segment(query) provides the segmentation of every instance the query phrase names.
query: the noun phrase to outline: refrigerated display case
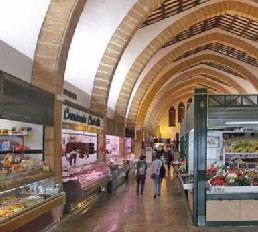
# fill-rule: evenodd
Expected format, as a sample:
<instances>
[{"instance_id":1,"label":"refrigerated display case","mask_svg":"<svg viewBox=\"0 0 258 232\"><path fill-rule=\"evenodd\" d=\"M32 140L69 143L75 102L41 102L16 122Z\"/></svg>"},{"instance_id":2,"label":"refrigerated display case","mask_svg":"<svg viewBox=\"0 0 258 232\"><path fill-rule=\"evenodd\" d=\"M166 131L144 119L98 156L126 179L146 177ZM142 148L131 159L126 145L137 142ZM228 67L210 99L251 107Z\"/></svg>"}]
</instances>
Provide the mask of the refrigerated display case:
<instances>
[{"instance_id":1,"label":"refrigerated display case","mask_svg":"<svg viewBox=\"0 0 258 232\"><path fill-rule=\"evenodd\" d=\"M80 206L92 196L101 192L102 191L106 190L107 183L111 181L111 175L109 167L102 161L98 161L90 164L79 166L70 167L69 169L63 169L62 173L63 187L66 194L66 199L65 212L68 213L79 208Z\"/></svg>"},{"instance_id":2,"label":"refrigerated display case","mask_svg":"<svg viewBox=\"0 0 258 232\"><path fill-rule=\"evenodd\" d=\"M106 163L109 167L111 171L112 178L112 182L111 191L115 189L125 182L125 181L128 177L130 169L130 161L128 160L123 159L119 157L107 155L106 158Z\"/></svg>"},{"instance_id":3,"label":"refrigerated display case","mask_svg":"<svg viewBox=\"0 0 258 232\"><path fill-rule=\"evenodd\" d=\"M0 231L13 231L23 226L57 207L61 206L60 210L62 209L62 205L64 201L64 195L62 191L61 184L57 179L53 177L48 178L44 179L27 184L14 188L3 191L0 191ZM54 212L52 212L53 218L52 224L59 220L59 215L54 215ZM41 225L46 228L48 224ZM35 227L34 230L38 231Z\"/></svg>"},{"instance_id":4,"label":"refrigerated display case","mask_svg":"<svg viewBox=\"0 0 258 232\"><path fill-rule=\"evenodd\" d=\"M0 119L0 191L4 191L4 190L17 187L21 185L30 183L49 176L52 174L48 166L44 163L43 148L43 126L35 124L15 121L4 119Z\"/></svg>"}]
</instances>

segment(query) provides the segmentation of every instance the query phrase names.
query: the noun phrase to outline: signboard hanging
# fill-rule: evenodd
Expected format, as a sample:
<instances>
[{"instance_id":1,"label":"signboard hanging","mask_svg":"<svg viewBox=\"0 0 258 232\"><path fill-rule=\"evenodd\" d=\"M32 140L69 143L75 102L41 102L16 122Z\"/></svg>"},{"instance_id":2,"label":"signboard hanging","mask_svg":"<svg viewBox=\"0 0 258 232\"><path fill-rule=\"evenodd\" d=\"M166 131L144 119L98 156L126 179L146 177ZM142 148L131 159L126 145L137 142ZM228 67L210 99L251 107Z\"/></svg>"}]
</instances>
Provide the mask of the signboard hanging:
<instances>
[{"instance_id":1,"label":"signboard hanging","mask_svg":"<svg viewBox=\"0 0 258 232\"><path fill-rule=\"evenodd\" d=\"M103 123L102 124L102 119L98 117L93 115L76 109L68 106L67 105L63 105L62 108L62 121L65 122L74 123L78 123L96 127L101 127Z\"/></svg>"}]
</instances>

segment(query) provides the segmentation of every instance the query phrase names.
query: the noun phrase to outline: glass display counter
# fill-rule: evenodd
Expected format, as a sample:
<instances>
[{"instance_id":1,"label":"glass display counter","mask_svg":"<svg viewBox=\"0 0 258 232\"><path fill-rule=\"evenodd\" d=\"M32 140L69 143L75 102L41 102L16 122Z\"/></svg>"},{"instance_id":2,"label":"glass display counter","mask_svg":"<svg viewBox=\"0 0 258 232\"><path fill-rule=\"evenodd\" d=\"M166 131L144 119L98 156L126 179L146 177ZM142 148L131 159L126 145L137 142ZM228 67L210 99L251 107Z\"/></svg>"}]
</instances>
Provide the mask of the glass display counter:
<instances>
[{"instance_id":1,"label":"glass display counter","mask_svg":"<svg viewBox=\"0 0 258 232\"><path fill-rule=\"evenodd\" d=\"M64 195L62 192L61 185L53 176L48 178L33 182L29 184L23 185L4 191L0 191L0 231L11 231L15 230L32 221L47 212L52 210L56 207L61 206L61 208L64 201Z\"/></svg>"},{"instance_id":2,"label":"glass display counter","mask_svg":"<svg viewBox=\"0 0 258 232\"><path fill-rule=\"evenodd\" d=\"M109 167L103 162L95 162L90 164L79 166L70 167L69 169L63 169L62 175L63 185L64 190L66 194L66 199L65 212L67 213L78 208L86 201L92 196L100 192L106 188L107 183L111 181L111 175Z\"/></svg>"},{"instance_id":3,"label":"glass display counter","mask_svg":"<svg viewBox=\"0 0 258 232\"><path fill-rule=\"evenodd\" d=\"M128 177L130 168L130 162L119 157L113 156L108 156L106 160L106 163L109 167L111 171L112 179L112 185L110 191L111 191L117 188L122 184L123 184Z\"/></svg>"}]
</instances>

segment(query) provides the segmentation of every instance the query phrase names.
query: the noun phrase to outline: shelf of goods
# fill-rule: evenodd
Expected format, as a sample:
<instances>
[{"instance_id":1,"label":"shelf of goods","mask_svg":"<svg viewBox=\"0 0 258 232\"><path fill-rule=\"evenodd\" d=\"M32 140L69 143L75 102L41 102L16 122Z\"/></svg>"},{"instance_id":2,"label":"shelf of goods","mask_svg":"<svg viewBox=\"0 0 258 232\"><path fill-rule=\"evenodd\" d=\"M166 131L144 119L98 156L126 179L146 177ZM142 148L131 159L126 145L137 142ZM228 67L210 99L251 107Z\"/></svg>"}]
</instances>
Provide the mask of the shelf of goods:
<instances>
[{"instance_id":1,"label":"shelf of goods","mask_svg":"<svg viewBox=\"0 0 258 232\"><path fill-rule=\"evenodd\" d=\"M21 231L37 231L40 229L44 229L52 224L57 222L60 218L62 213L62 207L64 203L64 193L61 192L61 185L53 176L48 178L39 180L25 185L21 185L11 189L8 189L4 191L0 191L0 232L10 232L21 228ZM50 217L51 215L51 220L45 220Z\"/></svg>"},{"instance_id":2,"label":"shelf of goods","mask_svg":"<svg viewBox=\"0 0 258 232\"><path fill-rule=\"evenodd\" d=\"M182 187L185 190L192 190L193 188L193 180L192 176L190 176L187 174L183 174L178 176Z\"/></svg>"},{"instance_id":3,"label":"shelf of goods","mask_svg":"<svg viewBox=\"0 0 258 232\"><path fill-rule=\"evenodd\" d=\"M236 169L217 170L217 173L207 182L206 209L207 214L206 216L208 223L215 224L225 220L225 224L229 224L233 222L238 221L238 223L254 223L258 218L258 178L257 171L253 169L244 169L234 168Z\"/></svg>"},{"instance_id":4,"label":"shelf of goods","mask_svg":"<svg viewBox=\"0 0 258 232\"><path fill-rule=\"evenodd\" d=\"M111 181L112 177L111 178L110 170L107 165L103 162L97 162L89 164L80 166L70 167L68 170L63 170L62 175L63 183L63 187L66 194L66 199L65 212L68 213L73 210L75 210L81 206L83 201L84 202L88 200L95 194L97 194L106 189L107 183Z\"/></svg>"},{"instance_id":5,"label":"shelf of goods","mask_svg":"<svg viewBox=\"0 0 258 232\"><path fill-rule=\"evenodd\" d=\"M188 204L191 211L193 210L193 192L192 194L193 186L193 176L185 173L182 173L178 175L179 180L184 191L186 199L187 199Z\"/></svg>"}]
</instances>

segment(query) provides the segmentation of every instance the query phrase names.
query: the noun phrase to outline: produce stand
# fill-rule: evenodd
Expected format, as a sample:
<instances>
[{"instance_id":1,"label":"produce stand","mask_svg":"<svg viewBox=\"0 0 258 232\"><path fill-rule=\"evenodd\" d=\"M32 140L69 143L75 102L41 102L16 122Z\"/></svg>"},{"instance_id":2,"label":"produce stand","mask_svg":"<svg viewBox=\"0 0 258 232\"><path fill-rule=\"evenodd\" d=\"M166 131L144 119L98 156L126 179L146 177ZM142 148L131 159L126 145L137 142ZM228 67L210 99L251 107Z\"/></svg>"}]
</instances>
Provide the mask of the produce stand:
<instances>
[{"instance_id":1,"label":"produce stand","mask_svg":"<svg viewBox=\"0 0 258 232\"><path fill-rule=\"evenodd\" d=\"M206 89L196 89L194 95L194 102L190 107L181 126L181 136L184 136L188 141L186 152L187 168L188 173L193 173L194 177L192 201L193 207L193 221L196 226L201 226L205 225L218 226L233 225L231 226L258 225L258 127L257 123L258 119L258 95L208 95Z\"/></svg>"}]
</instances>

